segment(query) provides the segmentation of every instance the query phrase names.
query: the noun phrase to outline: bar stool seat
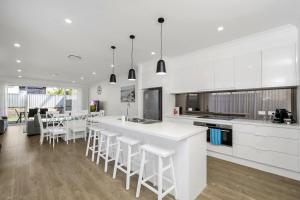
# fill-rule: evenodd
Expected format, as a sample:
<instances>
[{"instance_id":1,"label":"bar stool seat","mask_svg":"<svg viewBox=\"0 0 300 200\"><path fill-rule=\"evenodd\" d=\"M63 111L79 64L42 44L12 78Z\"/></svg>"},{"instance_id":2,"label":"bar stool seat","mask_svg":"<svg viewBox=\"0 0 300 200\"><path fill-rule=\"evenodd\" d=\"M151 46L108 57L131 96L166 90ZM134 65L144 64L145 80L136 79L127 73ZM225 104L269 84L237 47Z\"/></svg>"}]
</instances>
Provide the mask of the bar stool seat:
<instances>
[{"instance_id":1,"label":"bar stool seat","mask_svg":"<svg viewBox=\"0 0 300 200\"><path fill-rule=\"evenodd\" d=\"M117 144L116 139L120 134L115 132L104 130L102 130L99 138L98 139L99 148L97 158L96 164L99 165L100 159L101 158L103 158L105 162L104 172L105 171L106 173L108 168L108 163L115 160L115 158L113 158L113 155L109 160L109 155L110 153L114 153L114 149L113 149ZM106 148L103 148L104 147Z\"/></svg>"},{"instance_id":2,"label":"bar stool seat","mask_svg":"<svg viewBox=\"0 0 300 200\"><path fill-rule=\"evenodd\" d=\"M164 158L165 158L174 154L175 152L174 150L170 150L155 146L148 144L146 144L141 146L141 149L145 150L145 151L161 157Z\"/></svg>"},{"instance_id":3,"label":"bar stool seat","mask_svg":"<svg viewBox=\"0 0 300 200\"><path fill-rule=\"evenodd\" d=\"M132 146L140 143L140 141L138 140L133 139L128 137L122 136L120 137L119 137L116 139L123 143L128 144Z\"/></svg>"},{"instance_id":4,"label":"bar stool seat","mask_svg":"<svg viewBox=\"0 0 300 200\"><path fill-rule=\"evenodd\" d=\"M132 166L132 164L139 164L134 162L133 158L139 155L140 155L139 147L140 141L129 137L122 136L117 138L117 150L114 168L113 175L113 179L117 178L116 177L116 174L118 169L126 174L126 190L129 190L130 184L130 177L136 174L138 174L139 170L138 170L131 172ZM119 165L119 160L120 152L123 152L123 149L121 149L121 144L126 145L127 147L127 160L126 164L124 163L120 163ZM126 165L126 169L122 168ZM132 149L136 148L136 150L135 151Z\"/></svg>"},{"instance_id":5,"label":"bar stool seat","mask_svg":"<svg viewBox=\"0 0 300 200\"><path fill-rule=\"evenodd\" d=\"M153 192L157 194L158 200L160 200L172 191L174 190L174 195L176 200L177 198L177 191L175 175L173 159L172 156L174 155L175 151L166 149L156 146L148 144L146 144L141 146L142 155L139 173L138 185L137 186L136 195L137 199L140 195L141 186L143 185L144 186ZM146 162L146 153L151 154L157 157L158 159L157 174L155 168L154 166L154 173L151 175L147 177L143 177L144 175L144 170ZM156 178L157 185L157 189L154 187L148 184L147 182L151 180L155 180ZM164 190L163 189L163 181L170 183L170 187ZM169 169L171 173L171 178L163 176L164 172L168 171ZM163 159L169 161L169 164L166 166L164 166L163 161ZM155 181L153 181L153 182L155 187Z\"/></svg>"}]
</instances>

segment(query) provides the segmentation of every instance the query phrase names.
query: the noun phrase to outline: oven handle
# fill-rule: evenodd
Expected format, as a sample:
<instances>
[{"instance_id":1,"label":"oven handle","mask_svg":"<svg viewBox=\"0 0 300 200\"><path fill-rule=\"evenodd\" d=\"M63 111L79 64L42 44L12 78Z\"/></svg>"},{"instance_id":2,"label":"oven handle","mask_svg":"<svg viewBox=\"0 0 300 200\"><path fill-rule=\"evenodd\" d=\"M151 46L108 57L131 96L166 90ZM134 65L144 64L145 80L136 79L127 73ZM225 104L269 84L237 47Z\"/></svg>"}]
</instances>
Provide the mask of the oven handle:
<instances>
[{"instance_id":1,"label":"oven handle","mask_svg":"<svg viewBox=\"0 0 300 200\"><path fill-rule=\"evenodd\" d=\"M228 132L229 133L233 131L221 129L221 132ZM209 130L211 127L208 127Z\"/></svg>"}]
</instances>

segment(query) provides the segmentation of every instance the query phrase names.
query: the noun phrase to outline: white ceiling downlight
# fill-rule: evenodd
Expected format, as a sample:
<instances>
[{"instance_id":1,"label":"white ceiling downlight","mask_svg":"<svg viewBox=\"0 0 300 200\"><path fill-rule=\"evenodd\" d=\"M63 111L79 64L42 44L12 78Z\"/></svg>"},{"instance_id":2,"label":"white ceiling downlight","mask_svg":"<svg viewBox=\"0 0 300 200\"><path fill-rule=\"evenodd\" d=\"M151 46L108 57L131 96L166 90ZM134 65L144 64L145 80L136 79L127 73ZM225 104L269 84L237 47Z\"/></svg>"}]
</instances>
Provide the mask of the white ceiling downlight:
<instances>
[{"instance_id":1,"label":"white ceiling downlight","mask_svg":"<svg viewBox=\"0 0 300 200\"><path fill-rule=\"evenodd\" d=\"M224 30L224 27L223 26L219 26L217 29L218 32L220 32Z\"/></svg>"},{"instance_id":2,"label":"white ceiling downlight","mask_svg":"<svg viewBox=\"0 0 300 200\"><path fill-rule=\"evenodd\" d=\"M18 75L18 78L22 78L22 76L20 75Z\"/></svg>"},{"instance_id":3,"label":"white ceiling downlight","mask_svg":"<svg viewBox=\"0 0 300 200\"><path fill-rule=\"evenodd\" d=\"M155 55L157 53L153 51L152 50L151 55Z\"/></svg>"},{"instance_id":4,"label":"white ceiling downlight","mask_svg":"<svg viewBox=\"0 0 300 200\"><path fill-rule=\"evenodd\" d=\"M96 72L92 72L92 75L96 75Z\"/></svg>"},{"instance_id":5,"label":"white ceiling downlight","mask_svg":"<svg viewBox=\"0 0 300 200\"><path fill-rule=\"evenodd\" d=\"M17 63L21 63L21 60L17 59L19 60L16 60Z\"/></svg>"},{"instance_id":6,"label":"white ceiling downlight","mask_svg":"<svg viewBox=\"0 0 300 200\"><path fill-rule=\"evenodd\" d=\"M81 80L84 80L84 77L80 77Z\"/></svg>"},{"instance_id":7,"label":"white ceiling downlight","mask_svg":"<svg viewBox=\"0 0 300 200\"><path fill-rule=\"evenodd\" d=\"M17 72L20 72L18 73L22 72L22 69L18 69Z\"/></svg>"},{"instance_id":8,"label":"white ceiling downlight","mask_svg":"<svg viewBox=\"0 0 300 200\"><path fill-rule=\"evenodd\" d=\"M64 20L66 24L72 24L72 20L68 18L65 18Z\"/></svg>"},{"instance_id":9,"label":"white ceiling downlight","mask_svg":"<svg viewBox=\"0 0 300 200\"><path fill-rule=\"evenodd\" d=\"M14 43L14 47L19 48L22 46L18 43Z\"/></svg>"}]
</instances>

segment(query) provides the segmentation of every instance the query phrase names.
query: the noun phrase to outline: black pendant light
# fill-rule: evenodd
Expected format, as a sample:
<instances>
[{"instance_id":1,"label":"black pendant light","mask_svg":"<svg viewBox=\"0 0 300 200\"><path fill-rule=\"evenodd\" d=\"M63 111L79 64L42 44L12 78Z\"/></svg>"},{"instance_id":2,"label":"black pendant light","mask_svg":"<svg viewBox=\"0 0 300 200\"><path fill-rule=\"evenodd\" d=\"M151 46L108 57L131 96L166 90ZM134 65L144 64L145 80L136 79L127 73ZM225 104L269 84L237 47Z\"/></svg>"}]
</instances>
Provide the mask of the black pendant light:
<instances>
[{"instance_id":1,"label":"black pendant light","mask_svg":"<svg viewBox=\"0 0 300 200\"><path fill-rule=\"evenodd\" d=\"M135 39L135 36L134 35L130 35L130 38L132 41L131 57L131 69L129 71L128 76L128 80L133 81L137 80L136 79L135 70L134 71L133 60L133 39Z\"/></svg>"},{"instance_id":2,"label":"black pendant light","mask_svg":"<svg viewBox=\"0 0 300 200\"><path fill-rule=\"evenodd\" d=\"M158 18L158 22L160 23L161 27L160 37L161 41L161 45L160 56L161 56L159 62L158 60L157 65L156 74L161 75L165 75L166 73L166 69L165 62L162 58L162 25L164 22L164 18Z\"/></svg>"},{"instance_id":3,"label":"black pendant light","mask_svg":"<svg viewBox=\"0 0 300 200\"><path fill-rule=\"evenodd\" d=\"M109 80L110 84L116 84L116 75L114 73L115 64L114 63L114 52L116 48L115 46L111 46L111 48L113 52L113 57L112 70L112 74L110 76L110 82Z\"/></svg>"}]
</instances>

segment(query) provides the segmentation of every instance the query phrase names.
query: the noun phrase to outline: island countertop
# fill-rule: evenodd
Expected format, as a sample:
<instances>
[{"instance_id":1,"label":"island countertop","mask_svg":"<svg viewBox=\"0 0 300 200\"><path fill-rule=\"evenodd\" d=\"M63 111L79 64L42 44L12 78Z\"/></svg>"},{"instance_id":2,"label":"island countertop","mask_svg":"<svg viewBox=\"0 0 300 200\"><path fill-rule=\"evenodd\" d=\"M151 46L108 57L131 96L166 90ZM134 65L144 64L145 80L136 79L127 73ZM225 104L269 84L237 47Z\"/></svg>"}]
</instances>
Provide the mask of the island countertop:
<instances>
[{"instance_id":1,"label":"island countertop","mask_svg":"<svg viewBox=\"0 0 300 200\"><path fill-rule=\"evenodd\" d=\"M177 123L171 122L161 122L150 124L145 124L126 121L124 122L119 118L121 117L113 116L104 116L106 117L97 118L97 122L99 122L103 124L129 130L135 131L154 136L175 141L180 141L188 138L197 134L205 132L207 129L206 127L194 126L186 124Z\"/></svg>"}]
</instances>

